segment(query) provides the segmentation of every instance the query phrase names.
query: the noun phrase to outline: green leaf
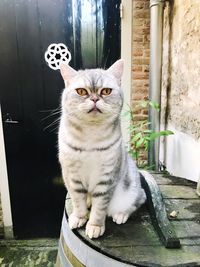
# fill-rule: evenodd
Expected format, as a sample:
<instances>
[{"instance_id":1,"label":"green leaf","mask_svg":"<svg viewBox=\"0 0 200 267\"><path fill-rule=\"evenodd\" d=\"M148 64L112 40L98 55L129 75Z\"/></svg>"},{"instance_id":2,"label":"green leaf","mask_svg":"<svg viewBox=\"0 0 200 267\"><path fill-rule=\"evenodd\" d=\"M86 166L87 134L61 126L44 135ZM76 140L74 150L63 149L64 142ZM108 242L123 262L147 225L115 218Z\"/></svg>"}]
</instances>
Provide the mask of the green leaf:
<instances>
[{"instance_id":1,"label":"green leaf","mask_svg":"<svg viewBox=\"0 0 200 267\"><path fill-rule=\"evenodd\" d=\"M147 165L149 166L145 166L144 169L147 170L153 170L151 171L155 170L155 165Z\"/></svg>"},{"instance_id":2,"label":"green leaf","mask_svg":"<svg viewBox=\"0 0 200 267\"><path fill-rule=\"evenodd\" d=\"M144 138L140 138L136 143L135 145L136 149L140 148L143 144L145 140Z\"/></svg>"},{"instance_id":3,"label":"green leaf","mask_svg":"<svg viewBox=\"0 0 200 267\"><path fill-rule=\"evenodd\" d=\"M130 149L128 152L132 158L137 159L139 155L139 151L137 150Z\"/></svg>"},{"instance_id":4,"label":"green leaf","mask_svg":"<svg viewBox=\"0 0 200 267\"><path fill-rule=\"evenodd\" d=\"M142 124L142 126L146 126L151 125L151 122L145 121L143 121Z\"/></svg>"},{"instance_id":5,"label":"green leaf","mask_svg":"<svg viewBox=\"0 0 200 267\"><path fill-rule=\"evenodd\" d=\"M147 151L149 146L149 141L146 139L145 138L144 147L145 151Z\"/></svg>"},{"instance_id":6,"label":"green leaf","mask_svg":"<svg viewBox=\"0 0 200 267\"><path fill-rule=\"evenodd\" d=\"M143 108L147 108L149 104L149 101L148 100L144 100L140 102L140 106Z\"/></svg>"},{"instance_id":7,"label":"green leaf","mask_svg":"<svg viewBox=\"0 0 200 267\"><path fill-rule=\"evenodd\" d=\"M172 131L168 130L163 130L165 131L156 132L152 132L149 137L150 139L150 141L152 141L161 136L166 136L174 134Z\"/></svg>"},{"instance_id":8,"label":"green leaf","mask_svg":"<svg viewBox=\"0 0 200 267\"><path fill-rule=\"evenodd\" d=\"M139 138L140 140L140 138L142 135L142 133L140 132L136 134L131 138L131 142L136 142Z\"/></svg>"},{"instance_id":9,"label":"green leaf","mask_svg":"<svg viewBox=\"0 0 200 267\"><path fill-rule=\"evenodd\" d=\"M138 110L142 110L142 108L146 108L150 107L156 110L156 111L160 111L160 108L158 103L154 101L144 100L146 101L142 101L137 105L132 108L131 107L127 105L128 106L127 110L123 113L123 116L129 118L131 122L131 123L127 128L128 132L131 136L130 141L130 146L129 153L136 161L137 166L139 164L139 160L140 154L142 150L148 150L150 142L161 136L167 136L173 134L173 132L169 130L162 131L158 132L156 132L150 129L148 129L148 126L152 124L147 120L149 119L144 119L140 121L137 121L137 116L135 116L134 112Z\"/></svg>"},{"instance_id":10,"label":"green leaf","mask_svg":"<svg viewBox=\"0 0 200 267\"><path fill-rule=\"evenodd\" d=\"M135 130L139 128L140 127L140 123L136 123L138 124L133 124L129 126L129 129L134 129Z\"/></svg>"},{"instance_id":11,"label":"green leaf","mask_svg":"<svg viewBox=\"0 0 200 267\"><path fill-rule=\"evenodd\" d=\"M134 153L134 159L136 159L137 160L139 156L139 150L135 150Z\"/></svg>"},{"instance_id":12,"label":"green leaf","mask_svg":"<svg viewBox=\"0 0 200 267\"><path fill-rule=\"evenodd\" d=\"M163 136L173 135L175 133L173 131L169 130L164 130L159 132L162 133Z\"/></svg>"},{"instance_id":13,"label":"green leaf","mask_svg":"<svg viewBox=\"0 0 200 267\"><path fill-rule=\"evenodd\" d=\"M146 130L142 132L145 134L151 134L152 132L152 130Z\"/></svg>"},{"instance_id":14,"label":"green leaf","mask_svg":"<svg viewBox=\"0 0 200 267\"><path fill-rule=\"evenodd\" d=\"M149 101L149 105L153 108L158 111L160 111L160 107L158 103L155 101L151 101L153 100Z\"/></svg>"}]
</instances>

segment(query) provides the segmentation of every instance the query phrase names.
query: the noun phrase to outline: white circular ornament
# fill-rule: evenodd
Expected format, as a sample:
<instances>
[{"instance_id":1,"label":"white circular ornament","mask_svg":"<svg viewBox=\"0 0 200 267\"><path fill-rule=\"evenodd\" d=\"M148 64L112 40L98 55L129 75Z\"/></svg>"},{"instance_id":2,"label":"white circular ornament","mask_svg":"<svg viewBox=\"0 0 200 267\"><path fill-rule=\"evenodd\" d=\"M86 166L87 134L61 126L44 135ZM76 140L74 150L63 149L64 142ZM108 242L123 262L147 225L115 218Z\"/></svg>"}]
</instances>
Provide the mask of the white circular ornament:
<instances>
[{"instance_id":1,"label":"white circular ornament","mask_svg":"<svg viewBox=\"0 0 200 267\"><path fill-rule=\"evenodd\" d=\"M66 64L68 65L71 59L71 54L68 49L66 45L62 43L57 43L59 44L53 43L49 45L46 51L44 56L46 61L51 69L55 70L60 69L60 64L61 62Z\"/></svg>"}]
</instances>

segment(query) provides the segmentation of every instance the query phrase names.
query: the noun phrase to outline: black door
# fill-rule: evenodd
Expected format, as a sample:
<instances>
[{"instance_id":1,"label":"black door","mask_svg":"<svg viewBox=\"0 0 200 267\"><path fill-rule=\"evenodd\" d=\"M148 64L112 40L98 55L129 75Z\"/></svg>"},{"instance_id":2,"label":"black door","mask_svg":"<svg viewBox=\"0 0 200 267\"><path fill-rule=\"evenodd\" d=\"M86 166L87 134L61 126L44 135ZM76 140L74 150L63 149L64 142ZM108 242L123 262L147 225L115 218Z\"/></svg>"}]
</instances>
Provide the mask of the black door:
<instances>
[{"instance_id":1,"label":"black door","mask_svg":"<svg viewBox=\"0 0 200 267\"><path fill-rule=\"evenodd\" d=\"M63 85L59 72L49 69L44 60L44 53L50 43L65 43L72 54L72 61L70 65L77 69L85 67L107 66L119 58L120 44L120 34L119 1L79 0L0 0L0 92L6 153L14 228L15 236L21 238L58 236L63 212L66 191L62 183L59 165L57 159L57 132L59 117L59 106ZM93 25L89 32L85 27L86 14L88 10L88 16ZM88 42L92 47L88 50ZM90 9L84 9L87 4Z\"/></svg>"}]
</instances>

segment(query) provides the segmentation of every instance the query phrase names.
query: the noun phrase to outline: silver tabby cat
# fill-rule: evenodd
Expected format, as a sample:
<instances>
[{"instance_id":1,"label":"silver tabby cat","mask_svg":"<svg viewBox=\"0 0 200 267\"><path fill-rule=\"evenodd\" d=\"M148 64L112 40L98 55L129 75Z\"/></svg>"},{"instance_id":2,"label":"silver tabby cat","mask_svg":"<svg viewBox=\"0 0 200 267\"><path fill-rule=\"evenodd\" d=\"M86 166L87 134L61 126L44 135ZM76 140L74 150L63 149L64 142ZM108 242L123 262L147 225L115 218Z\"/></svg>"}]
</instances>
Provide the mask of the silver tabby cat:
<instances>
[{"instance_id":1,"label":"silver tabby cat","mask_svg":"<svg viewBox=\"0 0 200 267\"><path fill-rule=\"evenodd\" d=\"M64 181L72 201L73 211L69 218L69 225L71 229L77 228L83 226L87 221L86 228L86 234L91 238L96 238L104 234L105 228L105 223L106 215L111 216L117 224L125 223L130 215L140 206L145 202L146 198L144 191L141 187L139 175L135 164L126 151L123 143L120 122L120 115L123 103L123 93L120 87L120 82L123 70L123 60L118 60L107 70L97 69L93 69L81 71L76 71L68 65L61 64L61 73L65 83L65 87L62 97L62 112L59 131L59 159L62 169L62 173ZM88 195L90 196L91 202L91 209L88 220Z\"/></svg>"}]
</instances>

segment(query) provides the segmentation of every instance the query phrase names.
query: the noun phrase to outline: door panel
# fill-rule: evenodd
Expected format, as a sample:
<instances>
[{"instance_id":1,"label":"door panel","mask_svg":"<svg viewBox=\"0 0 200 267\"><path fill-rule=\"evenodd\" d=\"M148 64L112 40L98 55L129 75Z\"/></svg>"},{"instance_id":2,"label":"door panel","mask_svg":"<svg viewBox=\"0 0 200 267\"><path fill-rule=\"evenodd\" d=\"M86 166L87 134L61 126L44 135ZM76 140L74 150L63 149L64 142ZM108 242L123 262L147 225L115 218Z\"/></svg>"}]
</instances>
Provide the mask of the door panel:
<instances>
[{"instance_id":1,"label":"door panel","mask_svg":"<svg viewBox=\"0 0 200 267\"><path fill-rule=\"evenodd\" d=\"M52 128L48 128L45 132L45 127L57 118L52 116L51 120L43 120L50 112L48 111L59 106L60 96L63 87L63 83L59 73L51 71L46 65L44 61L44 51L51 41L61 42L65 42L64 33L58 31L54 28L49 26L48 32L52 32L49 37L48 44L44 42L41 29L42 25L40 17L39 1L13 0L11 1L1 1L0 15L2 28L0 33L2 42L0 42L1 60L0 66L1 80L1 100L8 172L14 228L14 233L16 237L23 238L50 236L58 236L60 229L66 191L64 187L57 181L60 176L60 169L57 160L57 137L56 130L51 132ZM55 16L60 17L60 9L54 9ZM53 39L52 35L57 35L57 40ZM19 123L12 123L15 119ZM7 50L4 48L8 44ZM44 31L48 30L43 27Z\"/></svg>"},{"instance_id":2,"label":"door panel","mask_svg":"<svg viewBox=\"0 0 200 267\"><path fill-rule=\"evenodd\" d=\"M57 133L59 114L60 97L64 85L59 72L51 70L44 61L44 53L50 43L65 43L72 54L70 65L77 69L93 66L93 67L109 65L119 57L119 43L111 48L116 51L115 56L106 55L111 49L104 38L106 34L106 25L109 13L112 17L111 8L107 6L106 1L92 0L0 0L0 92L6 153L13 219L15 236L21 238L58 236L63 212L66 191L60 179L61 175L57 157ZM92 9L89 14L94 26L88 25L86 28L86 18L83 9L86 2L90 3ZM120 35L119 14L119 1L112 1L115 5L118 21L116 28L117 34ZM110 23L116 24L114 20ZM87 43L92 45L87 47ZM106 56L103 55L103 50Z\"/></svg>"}]
</instances>

